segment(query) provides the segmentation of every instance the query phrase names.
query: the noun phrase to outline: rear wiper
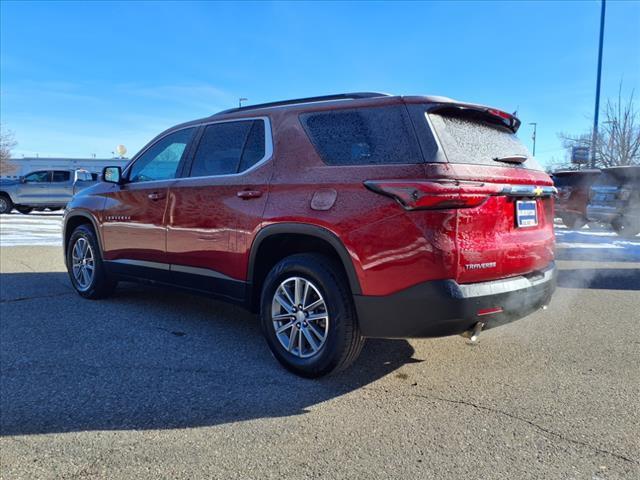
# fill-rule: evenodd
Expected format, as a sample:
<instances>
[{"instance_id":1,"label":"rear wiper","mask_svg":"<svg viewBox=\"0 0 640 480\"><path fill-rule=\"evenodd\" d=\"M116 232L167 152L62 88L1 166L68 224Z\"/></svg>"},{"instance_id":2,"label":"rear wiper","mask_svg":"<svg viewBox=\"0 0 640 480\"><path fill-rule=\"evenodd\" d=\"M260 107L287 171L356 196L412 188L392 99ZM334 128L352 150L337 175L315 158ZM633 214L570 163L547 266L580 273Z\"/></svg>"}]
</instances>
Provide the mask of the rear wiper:
<instances>
[{"instance_id":1,"label":"rear wiper","mask_svg":"<svg viewBox=\"0 0 640 480\"><path fill-rule=\"evenodd\" d=\"M494 157L493 160L495 161L509 163L514 163L519 164L523 163L527 160L527 156L525 155L511 155L507 156L499 157Z\"/></svg>"}]
</instances>

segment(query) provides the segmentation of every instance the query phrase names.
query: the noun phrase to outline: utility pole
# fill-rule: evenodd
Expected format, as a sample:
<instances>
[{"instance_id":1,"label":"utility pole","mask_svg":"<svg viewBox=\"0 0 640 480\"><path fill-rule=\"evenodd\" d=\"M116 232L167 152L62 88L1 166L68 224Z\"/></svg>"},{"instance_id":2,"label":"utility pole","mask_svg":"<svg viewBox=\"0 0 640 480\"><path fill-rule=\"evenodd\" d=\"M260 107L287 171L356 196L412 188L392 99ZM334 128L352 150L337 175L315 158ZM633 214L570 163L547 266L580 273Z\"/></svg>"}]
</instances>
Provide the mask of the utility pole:
<instances>
[{"instance_id":1,"label":"utility pole","mask_svg":"<svg viewBox=\"0 0 640 480\"><path fill-rule=\"evenodd\" d=\"M531 125L534 127L534 128L532 136L533 144L533 150L532 154L535 158L536 145L537 127L537 122L532 122L528 124Z\"/></svg>"},{"instance_id":2,"label":"utility pole","mask_svg":"<svg viewBox=\"0 0 640 480\"><path fill-rule=\"evenodd\" d=\"M600 29L598 58L597 75L596 91L595 104L594 121L591 151L591 167L595 169L596 163L596 147L598 139L598 130L599 110L600 96L601 76L603 41L605 20L606 0L601 0L601 8Z\"/></svg>"}]
</instances>

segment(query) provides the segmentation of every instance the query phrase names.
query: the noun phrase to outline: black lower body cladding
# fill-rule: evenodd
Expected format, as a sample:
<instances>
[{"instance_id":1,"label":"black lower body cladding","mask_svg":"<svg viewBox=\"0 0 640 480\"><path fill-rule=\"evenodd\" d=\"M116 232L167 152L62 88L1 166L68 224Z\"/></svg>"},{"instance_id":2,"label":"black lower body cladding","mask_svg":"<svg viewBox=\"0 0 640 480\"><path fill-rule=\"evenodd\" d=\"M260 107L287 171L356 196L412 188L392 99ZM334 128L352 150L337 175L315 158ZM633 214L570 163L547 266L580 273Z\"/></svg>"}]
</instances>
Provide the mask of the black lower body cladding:
<instances>
[{"instance_id":1,"label":"black lower body cladding","mask_svg":"<svg viewBox=\"0 0 640 480\"><path fill-rule=\"evenodd\" d=\"M485 328L491 328L520 319L548 304L555 289L557 270L554 261L543 270L527 275L494 281L462 285L452 280L443 280L426 282L388 296L375 296L353 295L361 331L364 337L385 338L414 338L443 336L463 333L472 328L478 321L486 324ZM497 308L501 308L503 312L484 315L477 315L483 310Z\"/></svg>"}]
</instances>

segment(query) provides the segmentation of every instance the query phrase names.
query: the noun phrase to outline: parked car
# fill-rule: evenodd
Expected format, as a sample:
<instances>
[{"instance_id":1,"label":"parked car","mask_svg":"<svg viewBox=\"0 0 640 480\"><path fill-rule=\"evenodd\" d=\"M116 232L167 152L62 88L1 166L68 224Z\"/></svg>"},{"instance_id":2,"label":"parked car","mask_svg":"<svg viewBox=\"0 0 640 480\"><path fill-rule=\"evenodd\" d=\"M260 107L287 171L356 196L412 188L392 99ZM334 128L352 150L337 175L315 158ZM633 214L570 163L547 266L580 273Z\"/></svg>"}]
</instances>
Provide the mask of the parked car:
<instances>
[{"instance_id":1,"label":"parked car","mask_svg":"<svg viewBox=\"0 0 640 480\"><path fill-rule=\"evenodd\" d=\"M556 217L560 218L565 226L572 229L577 229L581 228L588 223L587 211L587 207L591 185L595 182L600 174L600 170L594 169L573 171L569 170L554 172L552 176L554 184L558 191L557 199L555 205Z\"/></svg>"},{"instance_id":2,"label":"parked car","mask_svg":"<svg viewBox=\"0 0 640 480\"><path fill-rule=\"evenodd\" d=\"M370 93L356 93L293 100L233 109L171 128L154 139L124 167L107 167L103 173L104 182L86 189L71 202L64 217L65 260L73 286L83 298L107 297L121 278L185 288L241 304L260 314L261 329L274 356L288 369L302 376L316 377L344 368L358 356L365 337L428 337L467 333L474 337L482 330L514 320L547 305L555 288L553 183L514 134L521 123L513 115L491 108L440 97L404 97Z\"/></svg>"},{"instance_id":3,"label":"parked car","mask_svg":"<svg viewBox=\"0 0 640 480\"><path fill-rule=\"evenodd\" d=\"M75 194L81 190L90 186L97 181L97 176L85 170L42 170L32 172L17 180L3 180L0 184L0 214L9 212L14 208L21 213L27 214L35 209L40 210L48 209L55 210L63 209Z\"/></svg>"},{"instance_id":4,"label":"parked car","mask_svg":"<svg viewBox=\"0 0 640 480\"><path fill-rule=\"evenodd\" d=\"M610 224L614 231L622 236L633 237L640 233L640 166L622 166L603 169L602 174L592 186L587 211L588 218L593 221L605 224Z\"/></svg>"}]
</instances>

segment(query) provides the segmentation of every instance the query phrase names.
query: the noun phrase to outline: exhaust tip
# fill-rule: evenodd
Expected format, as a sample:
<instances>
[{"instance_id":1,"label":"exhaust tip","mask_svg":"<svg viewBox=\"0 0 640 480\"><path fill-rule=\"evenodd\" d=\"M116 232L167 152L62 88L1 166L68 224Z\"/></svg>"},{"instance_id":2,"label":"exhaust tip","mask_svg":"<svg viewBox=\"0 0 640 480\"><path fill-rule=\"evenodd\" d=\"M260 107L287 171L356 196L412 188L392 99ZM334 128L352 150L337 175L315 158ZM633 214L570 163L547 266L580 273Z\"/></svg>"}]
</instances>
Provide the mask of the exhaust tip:
<instances>
[{"instance_id":1,"label":"exhaust tip","mask_svg":"<svg viewBox=\"0 0 640 480\"><path fill-rule=\"evenodd\" d=\"M486 323L481 322L477 322L471 329L463 333L462 336L469 339L470 344L474 345L478 343L480 334Z\"/></svg>"}]
</instances>

